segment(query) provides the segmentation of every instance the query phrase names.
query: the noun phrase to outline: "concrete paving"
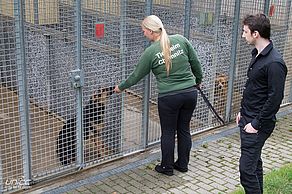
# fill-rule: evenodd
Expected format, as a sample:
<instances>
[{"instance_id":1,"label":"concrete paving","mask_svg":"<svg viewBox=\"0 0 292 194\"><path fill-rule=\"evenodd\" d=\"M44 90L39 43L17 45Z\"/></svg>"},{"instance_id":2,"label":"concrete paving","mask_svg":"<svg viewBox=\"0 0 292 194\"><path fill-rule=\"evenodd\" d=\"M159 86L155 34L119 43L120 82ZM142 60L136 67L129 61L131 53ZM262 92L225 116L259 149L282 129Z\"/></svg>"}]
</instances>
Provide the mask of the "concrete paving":
<instances>
[{"instance_id":1,"label":"concrete paving","mask_svg":"<svg viewBox=\"0 0 292 194\"><path fill-rule=\"evenodd\" d=\"M68 176L54 182L34 186L24 193L55 193L78 194L76 193L89 194L95 193L102 194L126 194L149 193L202 194L217 194L230 193L240 186L239 179L238 164L240 153L240 141L238 129L234 124L194 136L189 168L189 172L185 173L174 171L174 176L169 177L158 173L154 171L155 165L159 163L160 153L160 149L159 145L144 152L115 161ZM275 129L272 135L267 141L264 147L262 155L265 173L271 170L292 162L292 109L291 106L282 109L278 114L278 121Z\"/></svg>"}]
</instances>

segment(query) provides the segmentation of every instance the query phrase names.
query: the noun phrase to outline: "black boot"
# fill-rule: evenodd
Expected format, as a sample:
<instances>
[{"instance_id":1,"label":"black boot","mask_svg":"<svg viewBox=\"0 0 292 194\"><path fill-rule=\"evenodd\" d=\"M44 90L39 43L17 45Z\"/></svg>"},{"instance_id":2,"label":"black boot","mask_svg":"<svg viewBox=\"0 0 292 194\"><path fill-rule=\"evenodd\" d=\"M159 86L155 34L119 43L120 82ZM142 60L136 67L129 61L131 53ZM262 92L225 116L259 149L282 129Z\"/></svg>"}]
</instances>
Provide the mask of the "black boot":
<instances>
[{"instance_id":1,"label":"black boot","mask_svg":"<svg viewBox=\"0 0 292 194\"><path fill-rule=\"evenodd\" d=\"M155 170L156 171L159 173L166 174L164 175L172 176L173 174L173 169L168 169L170 168L163 167L160 165L156 165Z\"/></svg>"},{"instance_id":2,"label":"black boot","mask_svg":"<svg viewBox=\"0 0 292 194\"><path fill-rule=\"evenodd\" d=\"M181 172L187 172L188 170L188 168L183 168L177 165L179 164L175 163L174 164L174 169L175 169Z\"/></svg>"}]
</instances>

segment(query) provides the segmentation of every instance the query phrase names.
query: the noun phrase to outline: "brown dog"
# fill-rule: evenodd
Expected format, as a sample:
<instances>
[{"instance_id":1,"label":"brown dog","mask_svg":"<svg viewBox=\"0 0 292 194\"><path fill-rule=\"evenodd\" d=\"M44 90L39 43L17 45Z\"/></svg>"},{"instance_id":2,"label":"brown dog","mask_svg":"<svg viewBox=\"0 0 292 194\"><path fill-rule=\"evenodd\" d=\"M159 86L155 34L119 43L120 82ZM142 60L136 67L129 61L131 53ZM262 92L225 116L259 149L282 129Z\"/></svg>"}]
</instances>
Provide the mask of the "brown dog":
<instances>
[{"instance_id":1,"label":"brown dog","mask_svg":"<svg viewBox=\"0 0 292 194\"><path fill-rule=\"evenodd\" d=\"M228 76L227 76L223 74L218 74L215 79L214 96L214 107L218 114L223 118L225 118L225 114L227 98L228 86Z\"/></svg>"},{"instance_id":2,"label":"brown dog","mask_svg":"<svg viewBox=\"0 0 292 194\"><path fill-rule=\"evenodd\" d=\"M227 103L228 83L228 76L223 74L218 74L216 77L215 81L214 96L214 107L218 114L224 119L225 119L226 109ZM231 110L231 114L237 114L240 108L241 94L234 86L233 90L232 101Z\"/></svg>"}]
</instances>

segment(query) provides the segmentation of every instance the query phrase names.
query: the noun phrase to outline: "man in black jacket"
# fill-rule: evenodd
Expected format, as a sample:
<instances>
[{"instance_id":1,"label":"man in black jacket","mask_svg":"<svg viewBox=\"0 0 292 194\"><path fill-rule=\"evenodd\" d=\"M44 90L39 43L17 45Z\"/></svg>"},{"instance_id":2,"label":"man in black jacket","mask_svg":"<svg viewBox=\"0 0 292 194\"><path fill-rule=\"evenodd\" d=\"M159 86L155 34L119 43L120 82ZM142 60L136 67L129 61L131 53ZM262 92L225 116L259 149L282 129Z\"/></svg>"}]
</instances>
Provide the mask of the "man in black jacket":
<instances>
[{"instance_id":1,"label":"man in black jacket","mask_svg":"<svg viewBox=\"0 0 292 194\"><path fill-rule=\"evenodd\" d=\"M243 30L242 37L246 39L247 43L255 46L252 52L252 58L247 73L247 79L243 93L240 112L237 114L236 121L240 128L241 148L241 155L239 163L240 179L242 185L247 194L263 194L263 172L261 154L262 148L265 142L272 132L275 126L276 118L276 114L280 107L281 102L284 96L284 88L287 72L287 68L282 57L274 47L270 37L271 28L270 21L264 14L258 14L254 15L247 15L243 21Z\"/></svg>"}]
</instances>

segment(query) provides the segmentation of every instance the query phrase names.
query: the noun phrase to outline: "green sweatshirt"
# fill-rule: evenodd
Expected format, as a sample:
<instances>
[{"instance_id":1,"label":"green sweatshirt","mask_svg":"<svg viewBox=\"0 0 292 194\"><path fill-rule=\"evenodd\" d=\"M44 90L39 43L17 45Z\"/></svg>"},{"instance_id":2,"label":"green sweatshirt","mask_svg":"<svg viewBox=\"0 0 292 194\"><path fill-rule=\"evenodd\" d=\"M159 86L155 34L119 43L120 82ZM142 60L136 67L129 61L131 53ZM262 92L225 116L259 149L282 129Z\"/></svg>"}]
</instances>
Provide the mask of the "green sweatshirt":
<instances>
[{"instance_id":1,"label":"green sweatshirt","mask_svg":"<svg viewBox=\"0 0 292 194\"><path fill-rule=\"evenodd\" d=\"M178 34L169 36L171 44L171 53L172 65L168 77L165 65L163 56L160 45L160 41L153 42L148 48L146 48L134 70L125 81L122 81L119 85L119 89L122 90L126 89L134 85L152 71L155 76L157 81L158 93L162 94L174 91L188 88L201 83L202 79L202 72L201 65L197 57L196 52L190 43L186 38Z\"/></svg>"}]
</instances>

